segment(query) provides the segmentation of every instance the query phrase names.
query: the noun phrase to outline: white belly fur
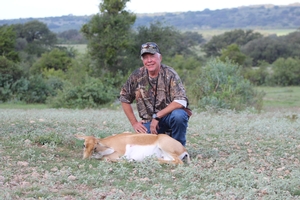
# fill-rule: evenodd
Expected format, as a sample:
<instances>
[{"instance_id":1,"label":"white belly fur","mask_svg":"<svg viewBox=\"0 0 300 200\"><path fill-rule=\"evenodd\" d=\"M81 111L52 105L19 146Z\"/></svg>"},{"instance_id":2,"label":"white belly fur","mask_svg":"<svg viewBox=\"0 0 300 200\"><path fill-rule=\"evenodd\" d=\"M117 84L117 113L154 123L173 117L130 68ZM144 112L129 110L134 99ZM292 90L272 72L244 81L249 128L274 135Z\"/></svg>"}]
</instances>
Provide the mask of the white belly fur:
<instances>
[{"instance_id":1,"label":"white belly fur","mask_svg":"<svg viewBox=\"0 0 300 200\"><path fill-rule=\"evenodd\" d=\"M144 146L140 145L128 145L130 144L126 145L126 151L124 155L125 158L129 160L141 161L145 159L147 157L152 156L163 159L169 161L174 160L172 157L165 152L164 152L156 145L148 145Z\"/></svg>"}]
</instances>

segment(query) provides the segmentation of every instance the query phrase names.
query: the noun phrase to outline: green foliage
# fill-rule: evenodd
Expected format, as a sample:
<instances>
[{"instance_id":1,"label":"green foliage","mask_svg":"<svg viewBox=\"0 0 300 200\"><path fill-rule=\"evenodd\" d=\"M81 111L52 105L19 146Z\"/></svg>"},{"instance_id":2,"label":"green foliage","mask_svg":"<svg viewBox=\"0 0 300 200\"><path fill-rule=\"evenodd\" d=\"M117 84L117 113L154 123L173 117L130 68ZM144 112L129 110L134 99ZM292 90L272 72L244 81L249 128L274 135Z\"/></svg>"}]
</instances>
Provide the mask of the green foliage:
<instances>
[{"instance_id":1,"label":"green foliage","mask_svg":"<svg viewBox=\"0 0 300 200\"><path fill-rule=\"evenodd\" d=\"M267 67L268 66L258 66L260 67L250 68L243 68L242 73L244 78L245 78L250 81L253 85L259 86L260 85L264 85L266 84L269 77L269 71Z\"/></svg>"},{"instance_id":2,"label":"green foliage","mask_svg":"<svg viewBox=\"0 0 300 200\"><path fill-rule=\"evenodd\" d=\"M70 66L72 62L72 60L66 52L56 48L51 51L43 54L42 54L41 58L31 67L31 73L36 74L38 74L43 73L46 77L50 75L51 75L51 70L54 71L58 71L65 72Z\"/></svg>"},{"instance_id":3,"label":"green foliage","mask_svg":"<svg viewBox=\"0 0 300 200\"><path fill-rule=\"evenodd\" d=\"M13 79L14 81L18 79L22 76L22 70L19 65L15 63L7 58L2 56L0 56L0 75L10 75Z\"/></svg>"},{"instance_id":4,"label":"green foliage","mask_svg":"<svg viewBox=\"0 0 300 200\"><path fill-rule=\"evenodd\" d=\"M64 143L64 138L59 134L55 132L51 132L51 133L40 135L38 135L33 139L35 143L37 143L41 145L51 144L58 145L63 145ZM31 137L30 139L32 139Z\"/></svg>"},{"instance_id":5,"label":"green foliage","mask_svg":"<svg viewBox=\"0 0 300 200\"><path fill-rule=\"evenodd\" d=\"M15 50L16 38L16 34L12 27L6 26L0 26L0 56L6 57L7 59L12 61L15 62L19 62L20 60L18 53Z\"/></svg>"},{"instance_id":6,"label":"green foliage","mask_svg":"<svg viewBox=\"0 0 300 200\"><path fill-rule=\"evenodd\" d=\"M247 56L241 52L239 46L236 44L231 44L221 51L220 61L226 62L227 59L229 59L234 63L238 64L239 65L243 65L245 61Z\"/></svg>"},{"instance_id":7,"label":"green foliage","mask_svg":"<svg viewBox=\"0 0 300 200\"><path fill-rule=\"evenodd\" d=\"M276 6L263 5L258 7L250 6L246 6L228 9L218 9L214 10L206 9L199 11L194 11L170 13L144 14L139 15L134 26L147 25L151 23L151 22L164 20L168 24L182 30L198 30L200 31L204 29L254 29L287 29L289 28L294 29L300 26L300 15L299 17L300 7L292 5Z\"/></svg>"},{"instance_id":8,"label":"green foliage","mask_svg":"<svg viewBox=\"0 0 300 200\"><path fill-rule=\"evenodd\" d=\"M83 34L77 30L75 29L70 29L57 34L58 39L58 43L61 44L85 44L87 42L83 36Z\"/></svg>"},{"instance_id":9,"label":"green foliage","mask_svg":"<svg viewBox=\"0 0 300 200\"><path fill-rule=\"evenodd\" d=\"M4 102L8 101L11 97L12 95L11 86L13 83L13 79L11 75L9 74L0 74L0 102Z\"/></svg>"},{"instance_id":10,"label":"green foliage","mask_svg":"<svg viewBox=\"0 0 300 200\"><path fill-rule=\"evenodd\" d=\"M20 100L25 102L28 103L45 103L47 98L50 94L50 91L51 89L44 78L40 75L37 75L29 77L29 80L28 87L25 93L21 96Z\"/></svg>"},{"instance_id":11,"label":"green foliage","mask_svg":"<svg viewBox=\"0 0 300 200\"><path fill-rule=\"evenodd\" d=\"M129 50L127 51L128 55L124 58L123 63L129 71L133 70L142 65L140 58L140 45L148 41L156 42L159 46L163 57L163 62L175 68L179 68L186 69L191 69L190 64L178 60L184 59L188 61L189 63L199 59L197 56L198 50L193 49L195 46L199 46L203 41L203 36L195 32L195 33L188 32L182 33L177 30L173 27L164 25L160 21L155 23L151 23L149 27L147 26L142 26L138 27L136 32L131 34L132 40L132 44ZM171 61L175 58L181 64ZM196 65L191 68L195 68Z\"/></svg>"},{"instance_id":12,"label":"green foliage","mask_svg":"<svg viewBox=\"0 0 300 200\"><path fill-rule=\"evenodd\" d=\"M273 74L272 78L273 82L277 85L285 86L300 85L300 60L298 57L297 59L291 58L283 59L285 58L278 58L272 65Z\"/></svg>"},{"instance_id":13,"label":"green foliage","mask_svg":"<svg viewBox=\"0 0 300 200\"><path fill-rule=\"evenodd\" d=\"M33 21L26 22L25 24L17 24L13 25L14 29L17 33L17 38L24 39L22 43L25 46L21 48L28 53L40 56L40 55L45 52L49 50L48 49L53 47L53 46L57 41L56 35L52 32L49 29L46 24L37 20L33 20Z\"/></svg>"},{"instance_id":14,"label":"green foliage","mask_svg":"<svg viewBox=\"0 0 300 200\"><path fill-rule=\"evenodd\" d=\"M241 46L247 44L248 42L258 38L261 38L262 36L261 34L256 32L256 33L251 30L247 30L237 29L235 30L226 32L220 35L213 36L212 39L203 46L203 50L206 54L209 57L213 56L213 57L222 55L221 54L221 50L225 48L229 45L234 44Z\"/></svg>"},{"instance_id":15,"label":"green foliage","mask_svg":"<svg viewBox=\"0 0 300 200\"><path fill-rule=\"evenodd\" d=\"M172 57L177 54L182 55L190 55L188 56L197 55L190 48L194 46L199 45L203 42L203 36L195 32L194 33L188 32L182 33L173 26L167 26L162 23L158 21L154 23L151 23L149 27L147 26L141 26L137 28L138 31L136 35L134 40L137 46L136 48L139 52L140 48L140 45L146 42L151 41L155 42L159 45L162 55L166 57Z\"/></svg>"},{"instance_id":16,"label":"green foliage","mask_svg":"<svg viewBox=\"0 0 300 200\"><path fill-rule=\"evenodd\" d=\"M112 72L125 67L122 63L124 52L126 52L130 44L129 39L130 39L129 34L131 30L131 27L136 19L135 15L125 10L125 7L128 0L105 0L99 5L100 13L93 16L91 20L88 23L84 24L81 30L86 38L88 39L88 46L89 52L93 59L97 60L97 74L100 75L104 70Z\"/></svg>"},{"instance_id":17,"label":"green foliage","mask_svg":"<svg viewBox=\"0 0 300 200\"><path fill-rule=\"evenodd\" d=\"M193 56L187 57L182 56L184 55L176 55L173 57L163 57L163 63L164 63L170 66L175 69L178 74L185 85L187 84L191 84L192 83L190 78L197 69L201 67L201 62L194 57Z\"/></svg>"},{"instance_id":18,"label":"green foliage","mask_svg":"<svg viewBox=\"0 0 300 200\"><path fill-rule=\"evenodd\" d=\"M105 82L100 79L90 77L86 77L84 83L79 85L65 84L62 90L58 92L57 96L49 99L49 103L51 107L60 108L60 107L69 108L80 108L78 109L87 108L95 108L99 107L104 104L111 102L116 99L118 92L120 91L108 82Z\"/></svg>"},{"instance_id":19,"label":"green foliage","mask_svg":"<svg viewBox=\"0 0 300 200\"><path fill-rule=\"evenodd\" d=\"M22 74L22 72L19 66L12 61L6 58L7 57L0 56L0 101L2 101L4 102L9 100L12 96L13 95L12 86L14 82L21 78Z\"/></svg>"},{"instance_id":20,"label":"green foliage","mask_svg":"<svg viewBox=\"0 0 300 200\"><path fill-rule=\"evenodd\" d=\"M251 57L253 61L253 66L257 66L260 60L261 61L265 61L269 63L273 63L277 58L281 57L285 57L291 54L292 49L289 48L288 43L286 43L283 39L283 37L270 36L268 37L261 38L251 41L244 46L242 48L242 52L247 55Z\"/></svg>"},{"instance_id":21,"label":"green foliage","mask_svg":"<svg viewBox=\"0 0 300 200\"><path fill-rule=\"evenodd\" d=\"M254 107L259 110L262 108L262 93L257 93L252 86L249 81L243 78L240 74L240 70L239 66L229 61L223 62L219 60L215 59L208 62L201 72L198 76L197 79L191 88L190 88L195 95L196 99L198 99L198 107L203 108L208 107L229 109L242 110L248 107Z\"/></svg>"},{"instance_id":22,"label":"green foliage","mask_svg":"<svg viewBox=\"0 0 300 200\"><path fill-rule=\"evenodd\" d=\"M246 6L235 8L231 8L211 10L207 9L196 11L166 13L139 13L133 28L143 25L148 25L156 21L163 21L172 26L184 31L187 30L198 31L218 29L225 29L227 30L240 28L245 29L276 29L281 30L286 29L290 29L294 30L300 26L300 15L299 17L300 7L295 4L288 5L276 6L264 5L255 7L251 6ZM36 19L44 23L46 23L51 31L58 33L72 29L80 30L83 24L88 22L94 15L84 15L80 16L70 15L65 15L63 16L56 16L37 18ZM34 19L32 18L20 18L16 19L10 19L0 20L0 25L7 24L14 24L19 23L23 24Z\"/></svg>"}]
</instances>

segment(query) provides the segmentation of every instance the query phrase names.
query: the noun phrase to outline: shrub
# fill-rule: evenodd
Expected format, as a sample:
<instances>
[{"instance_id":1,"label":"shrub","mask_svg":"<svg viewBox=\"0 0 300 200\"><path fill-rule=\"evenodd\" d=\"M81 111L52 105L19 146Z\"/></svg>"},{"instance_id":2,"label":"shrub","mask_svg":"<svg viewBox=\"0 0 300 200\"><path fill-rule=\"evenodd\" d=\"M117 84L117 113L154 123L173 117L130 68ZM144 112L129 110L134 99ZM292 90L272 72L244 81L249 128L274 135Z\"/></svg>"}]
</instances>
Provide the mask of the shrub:
<instances>
[{"instance_id":1,"label":"shrub","mask_svg":"<svg viewBox=\"0 0 300 200\"><path fill-rule=\"evenodd\" d=\"M226 62L222 62L217 59L209 61L198 76L197 80L196 80L191 89L198 101L197 103L200 108L204 108L208 106L216 108L233 109L238 110L242 110L248 107L254 107L259 110L262 108L262 100L263 94L255 91L249 81L243 78L240 74L240 70L238 65L234 64L228 60Z\"/></svg>"},{"instance_id":2,"label":"shrub","mask_svg":"<svg viewBox=\"0 0 300 200\"><path fill-rule=\"evenodd\" d=\"M27 103L45 103L47 98L50 94L50 92L51 88L47 84L46 80L42 78L42 75L34 75L36 76L32 76L29 78L29 82L27 90L22 96L20 100L23 101L25 101Z\"/></svg>"},{"instance_id":3,"label":"shrub","mask_svg":"<svg viewBox=\"0 0 300 200\"><path fill-rule=\"evenodd\" d=\"M11 97L12 95L11 86L13 82L13 78L12 75L8 74L0 74L0 102L4 102L8 101Z\"/></svg>"},{"instance_id":4,"label":"shrub","mask_svg":"<svg viewBox=\"0 0 300 200\"><path fill-rule=\"evenodd\" d=\"M10 100L12 96L12 92L13 93L11 88L14 82L19 79L22 75L22 71L18 65L12 61L3 56L0 56L0 101L4 101L3 102Z\"/></svg>"},{"instance_id":5,"label":"shrub","mask_svg":"<svg viewBox=\"0 0 300 200\"><path fill-rule=\"evenodd\" d=\"M64 86L62 91L58 91L57 97L50 98L48 102L51 107L58 108L62 107L67 108L80 108L78 109L87 108L96 108L104 104L108 103L112 101L116 98L118 92L114 86L105 82L100 79L89 77L87 76L83 84L77 85L75 86L69 83Z\"/></svg>"},{"instance_id":6,"label":"shrub","mask_svg":"<svg viewBox=\"0 0 300 200\"><path fill-rule=\"evenodd\" d=\"M300 85L300 59L288 58L286 59L282 58L278 58L273 64L273 68L272 66L273 72L272 79L275 84L278 85L285 86Z\"/></svg>"},{"instance_id":7,"label":"shrub","mask_svg":"<svg viewBox=\"0 0 300 200\"><path fill-rule=\"evenodd\" d=\"M251 83L257 86L261 85L265 85L267 80L270 75L269 74L267 66L258 66L260 67L249 68L251 67L244 68L242 71L242 75L243 73L244 78L248 79Z\"/></svg>"}]
</instances>

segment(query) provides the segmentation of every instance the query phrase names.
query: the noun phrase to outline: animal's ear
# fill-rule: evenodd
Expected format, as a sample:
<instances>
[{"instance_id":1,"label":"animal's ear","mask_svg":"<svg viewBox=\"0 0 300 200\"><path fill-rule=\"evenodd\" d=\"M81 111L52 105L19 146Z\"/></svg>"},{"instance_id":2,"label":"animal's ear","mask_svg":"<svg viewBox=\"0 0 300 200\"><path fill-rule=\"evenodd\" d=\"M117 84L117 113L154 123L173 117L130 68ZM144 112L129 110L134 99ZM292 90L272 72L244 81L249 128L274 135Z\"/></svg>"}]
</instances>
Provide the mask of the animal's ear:
<instances>
[{"instance_id":1,"label":"animal's ear","mask_svg":"<svg viewBox=\"0 0 300 200\"><path fill-rule=\"evenodd\" d=\"M86 136L80 135L74 135L77 139L84 140L86 139Z\"/></svg>"},{"instance_id":2,"label":"animal's ear","mask_svg":"<svg viewBox=\"0 0 300 200\"><path fill-rule=\"evenodd\" d=\"M109 155L115 152L114 149L110 148L108 148L103 151L98 153L101 153L102 156Z\"/></svg>"},{"instance_id":3,"label":"animal's ear","mask_svg":"<svg viewBox=\"0 0 300 200\"><path fill-rule=\"evenodd\" d=\"M97 144L101 146L102 147L106 147L106 146L102 144L102 143L98 141Z\"/></svg>"}]
</instances>

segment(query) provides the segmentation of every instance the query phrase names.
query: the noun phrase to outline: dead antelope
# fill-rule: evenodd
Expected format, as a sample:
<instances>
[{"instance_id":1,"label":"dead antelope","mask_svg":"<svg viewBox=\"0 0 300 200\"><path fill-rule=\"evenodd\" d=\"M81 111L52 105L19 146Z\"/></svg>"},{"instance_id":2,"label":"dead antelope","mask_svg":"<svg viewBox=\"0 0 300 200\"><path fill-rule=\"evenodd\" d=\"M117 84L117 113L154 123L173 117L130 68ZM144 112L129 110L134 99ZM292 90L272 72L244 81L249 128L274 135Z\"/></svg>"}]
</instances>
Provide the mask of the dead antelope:
<instances>
[{"instance_id":1,"label":"dead antelope","mask_svg":"<svg viewBox=\"0 0 300 200\"><path fill-rule=\"evenodd\" d=\"M147 157L152 156L157 157L160 163L166 163L183 164L182 159L187 158L187 162L190 162L190 157L187 151L183 145L176 140L165 134L160 134L156 135L152 134L122 133L121 133L101 139L91 136L75 135L75 137L79 139L84 140L84 145L83 158L90 158L93 154L102 159L113 161L118 161L121 157L130 160L141 161Z\"/></svg>"}]
</instances>

